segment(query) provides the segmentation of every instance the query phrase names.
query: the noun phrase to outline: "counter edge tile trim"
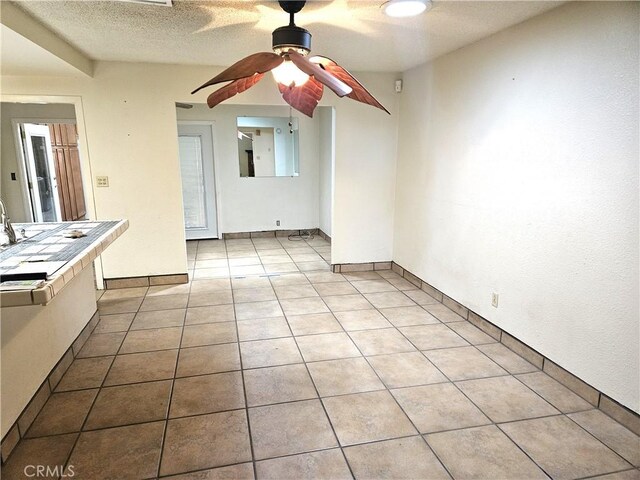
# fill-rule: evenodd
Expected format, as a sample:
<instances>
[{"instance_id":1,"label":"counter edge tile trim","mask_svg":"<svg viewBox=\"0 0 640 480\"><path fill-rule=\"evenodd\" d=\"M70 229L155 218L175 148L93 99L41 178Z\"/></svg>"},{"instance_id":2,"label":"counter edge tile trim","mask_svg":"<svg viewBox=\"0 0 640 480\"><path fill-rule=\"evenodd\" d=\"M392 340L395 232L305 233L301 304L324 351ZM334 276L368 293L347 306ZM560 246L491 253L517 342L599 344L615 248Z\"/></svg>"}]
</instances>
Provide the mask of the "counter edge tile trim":
<instances>
[{"instance_id":1,"label":"counter edge tile trim","mask_svg":"<svg viewBox=\"0 0 640 480\"><path fill-rule=\"evenodd\" d=\"M46 305L57 295L85 268L91 265L95 259L129 227L129 220L119 220L117 224L95 240L95 244L87 247L70 260L59 270L53 273L42 287L32 290L0 291L0 306L5 307L10 307L34 305Z\"/></svg>"}]
</instances>

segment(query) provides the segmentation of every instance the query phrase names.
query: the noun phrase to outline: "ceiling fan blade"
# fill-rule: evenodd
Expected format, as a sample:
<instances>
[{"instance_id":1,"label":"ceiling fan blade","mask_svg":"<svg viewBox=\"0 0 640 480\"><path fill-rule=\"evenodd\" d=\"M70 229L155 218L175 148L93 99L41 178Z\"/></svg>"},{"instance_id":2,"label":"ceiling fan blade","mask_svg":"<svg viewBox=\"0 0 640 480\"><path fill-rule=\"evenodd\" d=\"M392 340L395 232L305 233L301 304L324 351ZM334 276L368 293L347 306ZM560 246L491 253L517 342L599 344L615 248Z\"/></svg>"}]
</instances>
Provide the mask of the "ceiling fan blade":
<instances>
[{"instance_id":1,"label":"ceiling fan blade","mask_svg":"<svg viewBox=\"0 0 640 480\"><path fill-rule=\"evenodd\" d=\"M245 78L238 79L224 86L210 94L206 102L211 109L220 103L236 95L245 91L253 86L257 83L264 77L264 73L258 73Z\"/></svg>"},{"instance_id":2,"label":"ceiling fan blade","mask_svg":"<svg viewBox=\"0 0 640 480\"><path fill-rule=\"evenodd\" d=\"M244 58L231 66L207 82L191 92L193 94L206 87L214 84L237 80L243 78L249 77L255 74L263 74L273 69L281 64L284 60L281 56L270 52L259 52Z\"/></svg>"},{"instance_id":3,"label":"ceiling fan blade","mask_svg":"<svg viewBox=\"0 0 640 480\"><path fill-rule=\"evenodd\" d=\"M308 75L313 77L318 81L326 86L336 93L340 97L350 94L352 92L352 88L348 85L321 68L316 64L310 62L309 60L298 53L290 49L287 54L292 62L302 71Z\"/></svg>"},{"instance_id":4,"label":"ceiling fan blade","mask_svg":"<svg viewBox=\"0 0 640 480\"><path fill-rule=\"evenodd\" d=\"M352 92L346 95L350 98L355 100L381 109L390 114L390 113L377 99L345 69L329 58L321 56L315 56L309 59L310 62L318 64L328 72L352 88Z\"/></svg>"},{"instance_id":5,"label":"ceiling fan blade","mask_svg":"<svg viewBox=\"0 0 640 480\"><path fill-rule=\"evenodd\" d=\"M303 85L295 87L284 85L278 82L278 87L285 101L292 107L309 117L313 117L313 113L323 94L323 85L311 76Z\"/></svg>"}]
</instances>

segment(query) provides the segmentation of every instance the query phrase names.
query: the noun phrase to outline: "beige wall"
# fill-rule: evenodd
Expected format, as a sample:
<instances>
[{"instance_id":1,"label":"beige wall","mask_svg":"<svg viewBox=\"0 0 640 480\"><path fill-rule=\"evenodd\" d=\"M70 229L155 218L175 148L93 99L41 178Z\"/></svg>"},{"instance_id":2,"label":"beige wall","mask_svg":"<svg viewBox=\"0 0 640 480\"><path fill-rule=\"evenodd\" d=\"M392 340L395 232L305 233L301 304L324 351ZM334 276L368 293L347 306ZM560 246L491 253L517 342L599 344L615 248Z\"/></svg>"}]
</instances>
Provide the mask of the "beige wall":
<instances>
[{"instance_id":1,"label":"beige wall","mask_svg":"<svg viewBox=\"0 0 640 480\"><path fill-rule=\"evenodd\" d=\"M628 407L640 412L639 323L639 163L639 6L638 2L571 3L405 73L400 125L394 257L398 263ZM491 292L499 293L499 308L491 307Z\"/></svg>"},{"instance_id":2,"label":"beige wall","mask_svg":"<svg viewBox=\"0 0 640 480\"><path fill-rule=\"evenodd\" d=\"M190 95L190 91L217 73L220 68L162 65L97 62L94 78L28 77L3 76L2 94L81 96L84 115L91 175L109 175L110 188L93 188L98 220L126 218L131 222L128 232L102 256L105 278L187 272L184 238L180 175L178 157L175 101L205 103L209 90ZM336 105L336 180L335 199L342 207L334 213L335 260L339 261L388 260L391 254L397 112L397 98L393 90L394 74L368 74L357 76L394 115L389 115L348 99L339 99L330 92L324 92L323 105ZM233 99L234 104L283 105L272 78L266 77L261 83Z\"/></svg>"},{"instance_id":3,"label":"beige wall","mask_svg":"<svg viewBox=\"0 0 640 480\"><path fill-rule=\"evenodd\" d=\"M2 199L5 203L10 217L13 222L26 222L31 221L29 210L23 199L24 181L21 177L17 154L15 137L11 120L18 119L26 119L33 120L40 119L44 121L55 120L75 120L75 109L73 105L65 104L52 104L46 105L36 104L2 103L0 107L0 175L1 181L0 186ZM17 181L11 180L11 173L15 173Z\"/></svg>"},{"instance_id":4,"label":"beige wall","mask_svg":"<svg viewBox=\"0 0 640 480\"><path fill-rule=\"evenodd\" d=\"M2 407L0 437L4 436L45 379L87 324L97 310L93 272L93 268L85 268L47 306L2 307L1 332L1 378L0 387Z\"/></svg>"}]
</instances>

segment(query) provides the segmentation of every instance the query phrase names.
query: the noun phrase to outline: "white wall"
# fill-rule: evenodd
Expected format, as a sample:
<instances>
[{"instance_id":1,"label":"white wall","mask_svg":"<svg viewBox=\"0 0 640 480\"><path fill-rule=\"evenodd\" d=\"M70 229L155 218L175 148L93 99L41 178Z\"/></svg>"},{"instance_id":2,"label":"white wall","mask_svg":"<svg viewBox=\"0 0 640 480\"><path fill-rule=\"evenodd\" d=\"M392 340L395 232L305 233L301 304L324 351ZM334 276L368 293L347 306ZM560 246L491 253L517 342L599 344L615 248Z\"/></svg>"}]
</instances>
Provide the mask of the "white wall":
<instances>
[{"instance_id":1,"label":"white wall","mask_svg":"<svg viewBox=\"0 0 640 480\"><path fill-rule=\"evenodd\" d=\"M23 194L23 180L20 173L21 171L18 162L15 138L12 124L12 120L30 119L29 120L41 119L45 121L56 120L75 120L75 109L73 105L65 104L50 104L46 105L36 104L2 103L0 107L0 182L1 195L10 217L13 222L26 222L31 221L29 206L25 204ZM11 173L16 173L16 181L11 180Z\"/></svg>"},{"instance_id":2,"label":"white wall","mask_svg":"<svg viewBox=\"0 0 640 480\"><path fill-rule=\"evenodd\" d=\"M401 107L394 254L395 261L626 406L639 412L639 281L638 178L639 138L638 3L584 3L564 6L405 73ZM499 292L499 309L491 308L491 292Z\"/></svg>"},{"instance_id":3,"label":"white wall","mask_svg":"<svg viewBox=\"0 0 640 480\"><path fill-rule=\"evenodd\" d=\"M319 142L318 121L299 114L294 113L299 122L300 148L299 152L300 166L300 175L296 177L273 177L241 178L239 172L238 145L236 121L238 116L289 117L289 107L278 106L220 105L213 109L204 104L195 104L193 109L177 109L178 120L199 121L214 121L214 152L218 189L218 205L220 217L220 232L226 233L281 229L295 229L314 228L318 227ZM281 221L280 227L276 227L276 219Z\"/></svg>"},{"instance_id":4,"label":"white wall","mask_svg":"<svg viewBox=\"0 0 640 480\"><path fill-rule=\"evenodd\" d=\"M333 191L333 175L335 159L335 112L333 108L327 107L320 107L317 111L319 123L320 148L319 154L319 228L326 234L331 236L332 209Z\"/></svg>"},{"instance_id":5,"label":"white wall","mask_svg":"<svg viewBox=\"0 0 640 480\"><path fill-rule=\"evenodd\" d=\"M30 76L2 76L2 95L61 95L81 97L88 145L91 175L109 175L110 188L93 188L98 220L128 218L131 227L102 257L105 278L167 274L186 272L186 249L184 240L181 187L176 126L175 102L205 102L211 88L192 96L189 92L219 72L222 68L107 62L96 62L94 78L73 78ZM336 106L336 180L334 202L341 207L334 216L333 249L337 251L336 261L351 262L390 259L392 247L392 224L397 118L348 99L340 99L327 90L321 104ZM394 74L357 73L357 77L391 112L397 112L397 98L393 92ZM230 101L237 104L283 105L283 101L272 80L267 77L259 84Z\"/></svg>"}]
</instances>

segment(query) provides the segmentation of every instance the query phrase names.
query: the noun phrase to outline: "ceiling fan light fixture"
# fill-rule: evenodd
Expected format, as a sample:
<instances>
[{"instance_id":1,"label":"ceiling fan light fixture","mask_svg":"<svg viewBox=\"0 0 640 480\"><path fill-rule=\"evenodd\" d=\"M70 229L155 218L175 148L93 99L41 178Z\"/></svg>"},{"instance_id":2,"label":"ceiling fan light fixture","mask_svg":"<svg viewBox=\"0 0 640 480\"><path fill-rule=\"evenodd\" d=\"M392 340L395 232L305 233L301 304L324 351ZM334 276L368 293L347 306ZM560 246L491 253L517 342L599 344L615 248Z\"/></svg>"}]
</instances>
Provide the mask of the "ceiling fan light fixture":
<instances>
[{"instance_id":1,"label":"ceiling fan light fixture","mask_svg":"<svg viewBox=\"0 0 640 480\"><path fill-rule=\"evenodd\" d=\"M311 48L311 34L306 29L296 26L294 22L294 15L302 9L306 2L301 0L291 1L280 0L278 3L285 12L289 13L290 23L273 31L272 38L273 52L260 52L252 54L238 61L190 93L194 94L208 86L229 82L212 93L207 98L207 104L211 108L232 97L249 89L262 80L266 73L271 71L277 83L277 87L286 103L307 116L312 117L314 110L322 98L324 87L330 89L339 97L347 97L359 102L376 107L390 114L388 110L379 102L346 70L329 58L320 56L307 57Z\"/></svg>"},{"instance_id":2,"label":"ceiling fan light fixture","mask_svg":"<svg viewBox=\"0 0 640 480\"><path fill-rule=\"evenodd\" d=\"M302 72L292 61L285 59L285 61L271 71L276 82L286 86L292 86L297 87L303 85L308 81L309 77L306 73Z\"/></svg>"},{"instance_id":3,"label":"ceiling fan light fixture","mask_svg":"<svg viewBox=\"0 0 640 480\"><path fill-rule=\"evenodd\" d=\"M432 0L389 0L382 5L385 14L391 17L398 18L402 18L416 16L431 9L432 5Z\"/></svg>"}]
</instances>

